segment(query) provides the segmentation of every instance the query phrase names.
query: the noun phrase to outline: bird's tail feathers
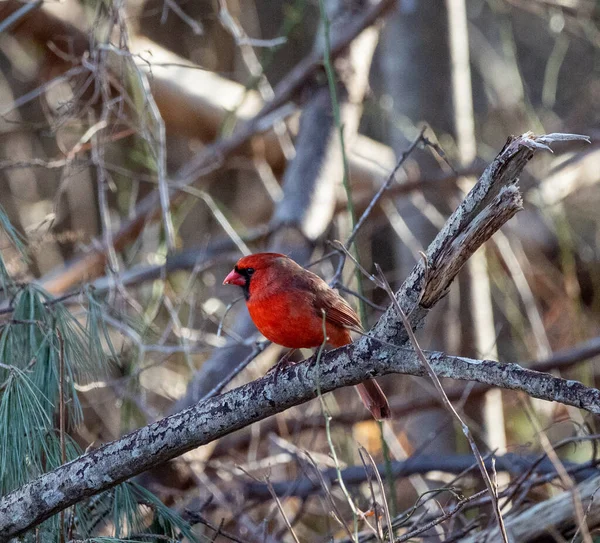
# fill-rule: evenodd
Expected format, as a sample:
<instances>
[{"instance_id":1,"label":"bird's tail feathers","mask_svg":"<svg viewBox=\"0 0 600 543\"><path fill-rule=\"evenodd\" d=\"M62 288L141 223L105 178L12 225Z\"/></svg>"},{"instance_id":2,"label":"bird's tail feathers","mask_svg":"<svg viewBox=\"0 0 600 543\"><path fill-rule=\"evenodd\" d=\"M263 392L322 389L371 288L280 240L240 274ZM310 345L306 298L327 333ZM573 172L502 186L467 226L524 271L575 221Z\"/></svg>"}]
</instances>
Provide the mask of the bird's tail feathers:
<instances>
[{"instance_id":1,"label":"bird's tail feathers","mask_svg":"<svg viewBox=\"0 0 600 543\"><path fill-rule=\"evenodd\" d=\"M371 413L376 420L382 420L391 418L391 410L387 398L378 384L373 378L355 386L360 396L362 401L366 407Z\"/></svg>"}]
</instances>

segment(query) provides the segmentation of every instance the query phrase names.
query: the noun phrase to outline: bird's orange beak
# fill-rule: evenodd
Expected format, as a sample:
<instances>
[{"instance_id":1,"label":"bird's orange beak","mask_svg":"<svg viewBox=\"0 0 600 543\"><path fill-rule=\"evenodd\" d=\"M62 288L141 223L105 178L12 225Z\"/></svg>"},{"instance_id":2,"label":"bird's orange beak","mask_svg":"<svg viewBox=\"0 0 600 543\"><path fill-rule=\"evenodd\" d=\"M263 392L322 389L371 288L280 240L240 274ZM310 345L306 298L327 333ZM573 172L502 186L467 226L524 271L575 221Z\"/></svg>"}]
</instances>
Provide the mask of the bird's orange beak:
<instances>
[{"instance_id":1,"label":"bird's orange beak","mask_svg":"<svg viewBox=\"0 0 600 543\"><path fill-rule=\"evenodd\" d=\"M227 275L223 282L224 285L228 284L237 285L242 287L246 285L246 280L244 276L243 276L234 269Z\"/></svg>"}]
</instances>

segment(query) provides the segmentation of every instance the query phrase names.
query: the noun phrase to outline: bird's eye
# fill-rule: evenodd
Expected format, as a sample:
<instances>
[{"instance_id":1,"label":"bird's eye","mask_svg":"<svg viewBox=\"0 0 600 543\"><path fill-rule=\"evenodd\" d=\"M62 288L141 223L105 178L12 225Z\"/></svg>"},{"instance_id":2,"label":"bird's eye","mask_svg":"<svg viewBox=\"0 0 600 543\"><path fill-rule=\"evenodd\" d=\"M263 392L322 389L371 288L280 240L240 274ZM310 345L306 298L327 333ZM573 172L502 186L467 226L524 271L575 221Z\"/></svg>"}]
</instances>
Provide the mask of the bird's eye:
<instances>
[{"instance_id":1,"label":"bird's eye","mask_svg":"<svg viewBox=\"0 0 600 543\"><path fill-rule=\"evenodd\" d=\"M248 268L245 270L248 275L252 275L255 271L255 269L253 268Z\"/></svg>"}]
</instances>

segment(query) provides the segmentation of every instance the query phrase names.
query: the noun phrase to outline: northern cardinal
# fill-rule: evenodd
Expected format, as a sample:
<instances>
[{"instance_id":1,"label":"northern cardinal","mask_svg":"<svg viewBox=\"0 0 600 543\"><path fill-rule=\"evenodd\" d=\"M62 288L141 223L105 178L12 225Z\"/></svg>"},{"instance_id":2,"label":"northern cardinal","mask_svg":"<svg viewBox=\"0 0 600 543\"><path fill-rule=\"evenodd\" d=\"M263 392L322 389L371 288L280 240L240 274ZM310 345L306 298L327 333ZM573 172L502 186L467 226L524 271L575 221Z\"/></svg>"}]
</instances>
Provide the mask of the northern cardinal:
<instances>
[{"instance_id":1,"label":"northern cardinal","mask_svg":"<svg viewBox=\"0 0 600 543\"><path fill-rule=\"evenodd\" d=\"M241 258L222 283L237 285L242 288L250 316L260 332L272 342L291 349L320 347L323 343L323 312L325 312L325 324L328 343L336 348L351 343L350 329L360 329L361 325L357 315L350 305L318 276L303 268L287 256L277 253L258 253ZM370 379L356 386L363 403L377 420L390 418L390 408L385 395L375 380Z\"/></svg>"}]
</instances>

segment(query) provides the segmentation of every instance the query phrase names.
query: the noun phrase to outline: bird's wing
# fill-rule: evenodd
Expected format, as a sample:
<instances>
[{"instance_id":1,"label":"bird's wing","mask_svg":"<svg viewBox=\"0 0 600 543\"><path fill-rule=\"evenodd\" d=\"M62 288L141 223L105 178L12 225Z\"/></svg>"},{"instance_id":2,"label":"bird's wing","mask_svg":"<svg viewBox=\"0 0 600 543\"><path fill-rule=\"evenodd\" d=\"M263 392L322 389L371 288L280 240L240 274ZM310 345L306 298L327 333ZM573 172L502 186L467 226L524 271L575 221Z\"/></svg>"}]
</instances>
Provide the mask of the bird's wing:
<instances>
[{"instance_id":1,"label":"bird's wing","mask_svg":"<svg viewBox=\"0 0 600 543\"><path fill-rule=\"evenodd\" d=\"M355 330L362 330L361 323L357 314L347 302L337 293L327 287L327 290L321 290L316 298L315 306L319 315L322 316L322 311L325 311L327 321L334 325Z\"/></svg>"},{"instance_id":2,"label":"bird's wing","mask_svg":"<svg viewBox=\"0 0 600 543\"><path fill-rule=\"evenodd\" d=\"M303 273L293 275L289 284L291 286L310 293L313 297L313 305L318 316L322 319L322 312L325 311L326 315L326 321L335 326L357 330L362 330L360 319L356 313L348 303L321 278L308 270L302 270Z\"/></svg>"}]
</instances>

